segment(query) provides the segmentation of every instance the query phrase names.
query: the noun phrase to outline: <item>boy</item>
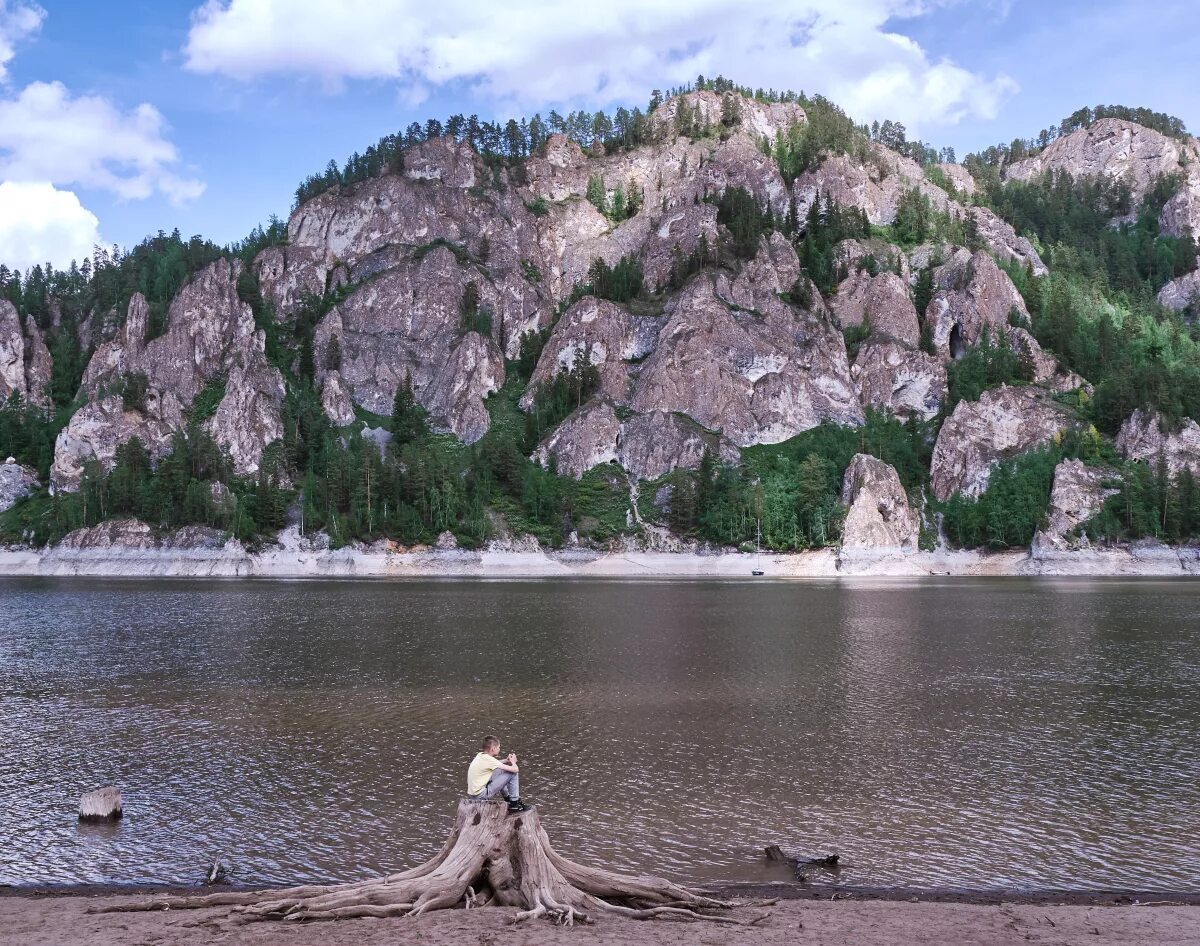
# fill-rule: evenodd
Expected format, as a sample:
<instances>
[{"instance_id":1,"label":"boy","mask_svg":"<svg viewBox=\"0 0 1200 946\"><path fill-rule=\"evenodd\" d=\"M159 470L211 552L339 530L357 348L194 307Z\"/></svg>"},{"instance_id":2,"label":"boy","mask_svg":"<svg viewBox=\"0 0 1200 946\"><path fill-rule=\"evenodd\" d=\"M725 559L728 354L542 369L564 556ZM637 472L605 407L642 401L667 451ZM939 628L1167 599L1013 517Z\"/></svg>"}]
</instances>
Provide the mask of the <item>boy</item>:
<instances>
[{"instance_id":1,"label":"boy","mask_svg":"<svg viewBox=\"0 0 1200 946\"><path fill-rule=\"evenodd\" d=\"M501 743L498 737L489 735L483 740L481 750L470 763L467 778L467 795L475 799L492 799L499 794L507 799L509 812L522 812L530 810L530 806L523 803L519 796L518 768L516 755L510 752L502 761L499 757Z\"/></svg>"}]
</instances>

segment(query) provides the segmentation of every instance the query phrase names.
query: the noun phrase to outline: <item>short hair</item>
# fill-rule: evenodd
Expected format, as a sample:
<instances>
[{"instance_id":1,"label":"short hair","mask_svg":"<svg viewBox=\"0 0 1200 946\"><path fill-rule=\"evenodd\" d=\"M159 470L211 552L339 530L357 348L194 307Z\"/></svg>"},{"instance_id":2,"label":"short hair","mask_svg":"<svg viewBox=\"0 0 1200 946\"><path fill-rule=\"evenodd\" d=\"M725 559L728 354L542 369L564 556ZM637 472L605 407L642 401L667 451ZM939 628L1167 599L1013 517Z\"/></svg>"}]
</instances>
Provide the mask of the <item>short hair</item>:
<instances>
[{"instance_id":1,"label":"short hair","mask_svg":"<svg viewBox=\"0 0 1200 946\"><path fill-rule=\"evenodd\" d=\"M482 750L486 752L486 751L500 747L501 741L496 735L489 735L484 737L482 744Z\"/></svg>"}]
</instances>

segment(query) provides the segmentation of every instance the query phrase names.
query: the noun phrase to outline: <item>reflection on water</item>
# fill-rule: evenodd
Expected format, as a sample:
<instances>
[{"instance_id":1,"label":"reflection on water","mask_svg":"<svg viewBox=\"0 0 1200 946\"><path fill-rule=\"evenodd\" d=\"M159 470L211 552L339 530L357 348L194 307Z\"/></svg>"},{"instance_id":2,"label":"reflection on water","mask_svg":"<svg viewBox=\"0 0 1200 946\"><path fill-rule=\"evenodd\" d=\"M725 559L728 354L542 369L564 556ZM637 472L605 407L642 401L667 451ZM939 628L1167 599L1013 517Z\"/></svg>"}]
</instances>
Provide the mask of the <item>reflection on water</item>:
<instances>
[{"instance_id":1,"label":"reflection on water","mask_svg":"<svg viewBox=\"0 0 1200 946\"><path fill-rule=\"evenodd\" d=\"M554 844L570 855L625 869L652 869L698 880L763 878L760 847L772 842L808 855L841 852L844 883L1085 888L1194 888L1200 884L1200 852L1191 813L1200 812L1200 587L1190 583L1014 580L907 583L635 582L168 582L0 580L0 778L9 814L0 823L0 883L80 881L195 882L214 858L225 858L239 882L275 882L367 876L426 858L440 847L479 735L496 730L522 758L522 787L542 807ZM110 782L123 787L126 817L116 828L80 828L73 819L80 792Z\"/></svg>"}]
</instances>

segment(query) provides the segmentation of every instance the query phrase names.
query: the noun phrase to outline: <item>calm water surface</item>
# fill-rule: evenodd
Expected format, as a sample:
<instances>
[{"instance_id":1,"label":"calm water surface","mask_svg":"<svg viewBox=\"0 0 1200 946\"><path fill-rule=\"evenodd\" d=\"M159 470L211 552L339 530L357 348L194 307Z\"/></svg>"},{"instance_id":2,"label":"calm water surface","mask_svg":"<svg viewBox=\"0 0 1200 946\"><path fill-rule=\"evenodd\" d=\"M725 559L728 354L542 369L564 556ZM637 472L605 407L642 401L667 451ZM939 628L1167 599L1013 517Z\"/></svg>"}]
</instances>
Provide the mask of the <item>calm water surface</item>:
<instances>
[{"instance_id":1,"label":"calm water surface","mask_svg":"<svg viewBox=\"0 0 1200 946\"><path fill-rule=\"evenodd\" d=\"M811 855L840 852L845 883L985 887L1195 889L1200 876L1200 583L1078 580L814 583L732 582L155 582L0 579L0 882L195 882L214 857L226 860L241 883L363 877L423 860L440 847L479 735L496 730L521 755L524 794L540 804L555 846L577 858L703 880L763 879L760 846L773 842ZM74 816L80 792L110 782L124 788L127 816L117 828L80 828Z\"/></svg>"}]
</instances>

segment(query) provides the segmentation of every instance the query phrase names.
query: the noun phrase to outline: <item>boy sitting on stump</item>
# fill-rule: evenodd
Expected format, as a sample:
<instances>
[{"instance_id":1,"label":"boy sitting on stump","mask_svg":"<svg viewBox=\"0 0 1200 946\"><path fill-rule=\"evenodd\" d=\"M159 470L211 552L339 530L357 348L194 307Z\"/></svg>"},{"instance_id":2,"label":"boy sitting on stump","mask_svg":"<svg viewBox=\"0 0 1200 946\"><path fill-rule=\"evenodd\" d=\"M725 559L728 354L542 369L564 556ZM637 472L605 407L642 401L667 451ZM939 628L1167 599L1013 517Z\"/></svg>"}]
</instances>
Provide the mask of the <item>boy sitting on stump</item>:
<instances>
[{"instance_id":1,"label":"boy sitting on stump","mask_svg":"<svg viewBox=\"0 0 1200 946\"><path fill-rule=\"evenodd\" d=\"M523 812L531 809L520 800L517 757L511 752L503 760L499 756L501 744L499 737L490 735L483 739L481 750L470 763L467 778L467 796L474 799L491 799L500 795L507 799L509 812Z\"/></svg>"}]
</instances>

